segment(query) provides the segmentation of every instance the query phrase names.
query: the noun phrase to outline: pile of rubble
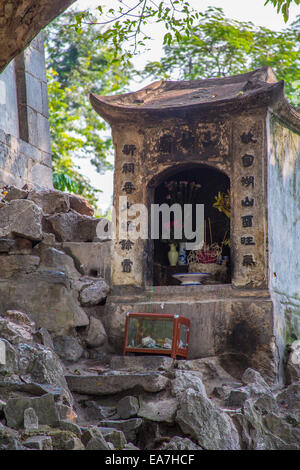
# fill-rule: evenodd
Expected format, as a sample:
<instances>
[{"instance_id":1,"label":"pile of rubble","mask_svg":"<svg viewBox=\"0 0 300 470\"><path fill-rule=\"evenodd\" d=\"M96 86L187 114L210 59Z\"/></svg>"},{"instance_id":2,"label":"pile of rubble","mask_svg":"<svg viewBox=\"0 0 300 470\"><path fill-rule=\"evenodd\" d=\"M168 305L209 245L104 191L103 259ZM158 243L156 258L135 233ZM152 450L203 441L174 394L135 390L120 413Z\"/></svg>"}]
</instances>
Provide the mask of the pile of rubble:
<instances>
[{"instance_id":1,"label":"pile of rubble","mask_svg":"<svg viewBox=\"0 0 300 470\"><path fill-rule=\"evenodd\" d=\"M295 342L291 351L287 369L293 382L285 387L270 387L259 373L247 368L240 383L221 368L219 359L215 357L193 360L176 360L161 356L111 356L109 361L85 359L73 364L63 365L56 353L49 332L44 328L38 328L28 316L18 311L7 311L0 319L0 345L2 349L0 356L0 449L114 450L135 450L144 449L177 450L300 449L300 341Z\"/></svg>"},{"instance_id":2,"label":"pile of rubble","mask_svg":"<svg viewBox=\"0 0 300 470\"><path fill-rule=\"evenodd\" d=\"M102 242L97 238L96 227L100 220L92 216L94 210L84 198L50 189L19 189L13 186L2 188L0 199L0 313L12 309L27 312L38 326L48 329L54 338L54 343L60 356L67 360L78 360L81 356L96 357L108 349L107 337L102 320L105 299L109 291L108 283L110 256L110 241Z\"/></svg>"}]
</instances>

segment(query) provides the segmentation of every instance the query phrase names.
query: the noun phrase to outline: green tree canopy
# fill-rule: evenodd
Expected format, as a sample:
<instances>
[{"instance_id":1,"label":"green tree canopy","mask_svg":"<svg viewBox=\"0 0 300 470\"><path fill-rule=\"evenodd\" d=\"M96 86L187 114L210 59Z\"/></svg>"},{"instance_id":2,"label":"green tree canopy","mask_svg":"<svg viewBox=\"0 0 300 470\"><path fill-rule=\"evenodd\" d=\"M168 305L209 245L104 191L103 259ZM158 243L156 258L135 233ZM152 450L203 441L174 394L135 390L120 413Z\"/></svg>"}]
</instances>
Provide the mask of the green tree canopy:
<instances>
[{"instance_id":1,"label":"green tree canopy","mask_svg":"<svg viewBox=\"0 0 300 470\"><path fill-rule=\"evenodd\" d=\"M48 67L48 85L50 122L54 171L54 184L58 189L76 192L83 195L95 204L97 192L81 174L74 163L74 157L88 158L100 173L112 168L107 158L111 145L111 139L107 124L94 112L89 102L89 93L110 94L124 89L129 80L130 75L129 70L131 66L128 62L124 64L111 45L98 39L99 28L95 27L88 28L84 31L76 31L71 25L75 23L76 13L72 11L60 16L46 28L45 33L46 56Z\"/></svg>"},{"instance_id":2,"label":"green tree canopy","mask_svg":"<svg viewBox=\"0 0 300 470\"><path fill-rule=\"evenodd\" d=\"M227 76L246 72L267 65L272 67L278 79L284 79L286 83L286 94L290 101L296 105L300 105L300 89L299 85L300 75L300 17L288 28L283 31L276 32L263 27L256 27L250 22L242 22L228 19L221 8L209 7L205 13L200 14L201 19L190 34L181 37L180 41L173 40L164 47L165 56L158 62L149 62L141 75L150 76L156 79L197 79Z\"/></svg>"}]
</instances>

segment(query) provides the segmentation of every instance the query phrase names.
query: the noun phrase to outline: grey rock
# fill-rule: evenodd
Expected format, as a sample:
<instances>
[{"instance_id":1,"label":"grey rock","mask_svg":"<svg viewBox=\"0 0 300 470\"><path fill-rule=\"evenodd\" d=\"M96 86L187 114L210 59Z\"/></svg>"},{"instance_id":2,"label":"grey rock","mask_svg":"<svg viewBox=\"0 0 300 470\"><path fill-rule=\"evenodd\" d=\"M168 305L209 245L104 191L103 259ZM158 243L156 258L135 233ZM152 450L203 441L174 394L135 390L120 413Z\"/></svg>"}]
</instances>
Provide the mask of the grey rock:
<instances>
[{"instance_id":1,"label":"grey rock","mask_svg":"<svg viewBox=\"0 0 300 470\"><path fill-rule=\"evenodd\" d=\"M212 392L212 395L217 398L222 400L226 400L228 397L230 393L231 389L231 387L222 385L220 386L215 386Z\"/></svg>"},{"instance_id":2,"label":"grey rock","mask_svg":"<svg viewBox=\"0 0 300 470\"><path fill-rule=\"evenodd\" d=\"M98 446L96 447L102 446L103 449L95 449L98 450L109 450L109 448L106 441L103 436L103 435L100 430L95 426L93 426L82 432L81 440L85 447L87 447L90 441L94 440L91 444L91 446Z\"/></svg>"},{"instance_id":3,"label":"grey rock","mask_svg":"<svg viewBox=\"0 0 300 470\"><path fill-rule=\"evenodd\" d=\"M231 390L228 397L226 401L226 405L230 407L242 407L245 400L249 398L249 394L246 390L242 390L236 389L235 390Z\"/></svg>"},{"instance_id":4,"label":"grey rock","mask_svg":"<svg viewBox=\"0 0 300 470\"><path fill-rule=\"evenodd\" d=\"M87 335L85 339L87 345L92 348L99 347L103 345L107 340L107 336L101 320L98 319L92 316L91 315L89 326L87 330Z\"/></svg>"},{"instance_id":5,"label":"grey rock","mask_svg":"<svg viewBox=\"0 0 300 470\"><path fill-rule=\"evenodd\" d=\"M139 428L142 424L143 420L139 418L130 418L132 419L124 420L103 420L99 422L99 426L101 431L105 432L104 428L113 428L121 430L124 434L126 438L127 441L130 441L135 442L136 436L137 433Z\"/></svg>"},{"instance_id":6,"label":"grey rock","mask_svg":"<svg viewBox=\"0 0 300 470\"><path fill-rule=\"evenodd\" d=\"M1 255L1 277L5 279L11 279L20 274L27 275L36 272L40 262L40 258L37 256L18 254L11 254L7 255Z\"/></svg>"},{"instance_id":7,"label":"grey rock","mask_svg":"<svg viewBox=\"0 0 300 470\"><path fill-rule=\"evenodd\" d=\"M26 272L26 270L16 268L14 277L2 282L1 286L4 292L11 292L10 296L0 296L0 311L5 311L12 308L24 311L30 312L38 328L44 327L54 334L68 334L70 329L79 326L86 326L90 323L86 314L79 304L77 291L70 288L70 280L67 273L54 268L39 267L34 271Z\"/></svg>"},{"instance_id":8,"label":"grey rock","mask_svg":"<svg viewBox=\"0 0 300 470\"><path fill-rule=\"evenodd\" d=\"M25 325L20 325L13 323L6 319L0 317L0 338L8 340L12 344L16 345L20 343L26 343L31 344L33 341L32 328Z\"/></svg>"},{"instance_id":9,"label":"grey rock","mask_svg":"<svg viewBox=\"0 0 300 470\"><path fill-rule=\"evenodd\" d=\"M86 445L86 450L111 450L109 444L104 440L98 437L92 437L88 442L87 447Z\"/></svg>"},{"instance_id":10,"label":"grey rock","mask_svg":"<svg viewBox=\"0 0 300 470\"><path fill-rule=\"evenodd\" d=\"M5 405L7 404L6 401L0 400L0 412L2 412Z\"/></svg>"},{"instance_id":11,"label":"grey rock","mask_svg":"<svg viewBox=\"0 0 300 470\"><path fill-rule=\"evenodd\" d=\"M288 384L295 382L299 382L300 378L300 340L297 340L292 343L289 347L289 353L286 366L286 370L287 380Z\"/></svg>"},{"instance_id":12,"label":"grey rock","mask_svg":"<svg viewBox=\"0 0 300 470\"><path fill-rule=\"evenodd\" d=\"M8 400L7 404L4 408L4 412L8 427L17 428L22 426L24 422L24 411L28 408L33 408L38 418L39 424L46 424L51 426L56 423L59 419L58 412L55 403L53 395L47 394L40 397L30 398L25 397L23 398L12 398Z\"/></svg>"},{"instance_id":13,"label":"grey rock","mask_svg":"<svg viewBox=\"0 0 300 470\"><path fill-rule=\"evenodd\" d=\"M85 449L83 444L79 438L75 435L72 433L68 431L58 430L56 429L49 433L51 436L53 444L53 449L56 450L83 450Z\"/></svg>"},{"instance_id":14,"label":"grey rock","mask_svg":"<svg viewBox=\"0 0 300 470\"><path fill-rule=\"evenodd\" d=\"M82 274L88 276L95 276L95 274L100 275L106 279L109 279L111 255L111 242L91 242L87 243L83 242L62 242L62 249L73 258L77 269Z\"/></svg>"},{"instance_id":15,"label":"grey rock","mask_svg":"<svg viewBox=\"0 0 300 470\"><path fill-rule=\"evenodd\" d=\"M60 419L60 420L64 421L65 420L75 420L77 419L77 415L71 406L69 406L59 403L57 403L57 407Z\"/></svg>"},{"instance_id":16,"label":"grey rock","mask_svg":"<svg viewBox=\"0 0 300 470\"><path fill-rule=\"evenodd\" d=\"M79 426L75 423L70 420L61 420L57 425L57 427L62 430L69 431L78 436L79 437L81 437L82 432Z\"/></svg>"},{"instance_id":17,"label":"grey rock","mask_svg":"<svg viewBox=\"0 0 300 470\"><path fill-rule=\"evenodd\" d=\"M49 349L54 350L54 346L52 338L50 334L46 328L42 327L37 331L37 335L41 342L45 347Z\"/></svg>"},{"instance_id":18,"label":"grey rock","mask_svg":"<svg viewBox=\"0 0 300 470\"><path fill-rule=\"evenodd\" d=\"M87 200L83 197L78 195L72 194L68 194L68 196L70 204L70 208L74 210L78 213L83 215L92 216L94 215L94 210L93 208Z\"/></svg>"},{"instance_id":19,"label":"grey rock","mask_svg":"<svg viewBox=\"0 0 300 470\"><path fill-rule=\"evenodd\" d=\"M88 285L82 288L79 295L79 300L83 306L90 306L97 305L106 298L110 289L108 285L104 279L98 279L96 280L90 281Z\"/></svg>"},{"instance_id":20,"label":"grey rock","mask_svg":"<svg viewBox=\"0 0 300 470\"><path fill-rule=\"evenodd\" d=\"M47 387L52 388L51 392L53 395L53 386L62 389L59 393L63 395L70 405L73 403L73 399L69 389L68 388L64 375L64 371L61 363L55 352L38 344L32 345L21 343L19 343L17 347L18 364L15 372L21 375L27 375L30 381L40 384L42 386L41 390L47 391Z\"/></svg>"},{"instance_id":21,"label":"grey rock","mask_svg":"<svg viewBox=\"0 0 300 470\"><path fill-rule=\"evenodd\" d=\"M204 385L202 381L202 372L192 371L177 370L175 373L175 378L172 382L172 395L179 397L183 393L189 388L193 389L198 392L205 396L206 396L206 390Z\"/></svg>"},{"instance_id":22,"label":"grey rock","mask_svg":"<svg viewBox=\"0 0 300 470\"><path fill-rule=\"evenodd\" d=\"M56 353L62 358L68 361L72 362L76 362L82 355L83 349L76 338L69 336L62 335L60 336L55 336L53 340L54 348Z\"/></svg>"},{"instance_id":23,"label":"grey rock","mask_svg":"<svg viewBox=\"0 0 300 470\"><path fill-rule=\"evenodd\" d=\"M85 411L87 415L90 420L102 420L102 419L118 417L116 407L102 406L91 400L87 400L85 403L85 407L86 405Z\"/></svg>"},{"instance_id":24,"label":"grey rock","mask_svg":"<svg viewBox=\"0 0 300 470\"><path fill-rule=\"evenodd\" d=\"M99 396L115 394L121 392L131 390L137 387L142 389L147 392L157 392L166 388L169 381L168 378L163 376L156 372L134 373L112 373L112 372L104 375L84 376L66 375L66 380L71 391L82 394Z\"/></svg>"},{"instance_id":25,"label":"grey rock","mask_svg":"<svg viewBox=\"0 0 300 470\"><path fill-rule=\"evenodd\" d=\"M28 438L24 443L25 448L40 450L53 450L52 441L51 437L42 435L43 436L36 436Z\"/></svg>"},{"instance_id":26,"label":"grey rock","mask_svg":"<svg viewBox=\"0 0 300 470\"><path fill-rule=\"evenodd\" d=\"M171 370L174 365L174 359L166 356L153 356L149 355L145 356L141 355L137 356L116 356L114 355L111 359L110 368L113 370L141 371L150 370L157 370L155 371L164 370Z\"/></svg>"},{"instance_id":27,"label":"grey rock","mask_svg":"<svg viewBox=\"0 0 300 470\"><path fill-rule=\"evenodd\" d=\"M133 443L130 442L126 444L125 445L123 448L123 450L131 450L129 451L136 450L141 450L138 447L133 444Z\"/></svg>"},{"instance_id":28,"label":"grey rock","mask_svg":"<svg viewBox=\"0 0 300 470\"><path fill-rule=\"evenodd\" d=\"M16 350L10 342L2 338L1 339L1 347L4 343L5 355L5 363L0 363L0 376L4 377L6 376L11 378L17 371L18 373L18 354ZM0 383L1 385L1 380Z\"/></svg>"},{"instance_id":29,"label":"grey rock","mask_svg":"<svg viewBox=\"0 0 300 470\"><path fill-rule=\"evenodd\" d=\"M6 188L7 193L4 198L6 202L9 202L16 199L26 199L28 195L28 191L16 187L16 186L11 185Z\"/></svg>"},{"instance_id":30,"label":"grey rock","mask_svg":"<svg viewBox=\"0 0 300 470\"><path fill-rule=\"evenodd\" d=\"M34 409L32 408L28 408L24 410L24 429L27 430L34 430L38 429L38 417Z\"/></svg>"},{"instance_id":31,"label":"grey rock","mask_svg":"<svg viewBox=\"0 0 300 470\"><path fill-rule=\"evenodd\" d=\"M137 398L133 396L126 396L121 399L117 404L117 411L121 419L127 419L136 416L138 412L139 408L139 402Z\"/></svg>"},{"instance_id":32,"label":"grey rock","mask_svg":"<svg viewBox=\"0 0 300 470\"><path fill-rule=\"evenodd\" d=\"M121 430L106 428L108 429L103 428L102 431L103 436L106 441L112 443L115 449L118 450L122 450L124 447L126 443L126 439L124 434Z\"/></svg>"},{"instance_id":33,"label":"grey rock","mask_svg":"<svg viewBox=\"0 0 300 470\"><path fill-rule=\"evenodd\" d=\"M92 242L95 237L96 239L96 228L99 222L99 219L79 214L71 209L69 212L52 215L45 218L49 228L48 232L54 233L58 241L69 242L67 241L88 242Z\"/></svg>"},{"instance_id":34,"label":"grey rock","mask_svg":"<svg viewBox=\"0 0 300 470\"><path fill-rule=\"evenodd\" d=\"M288 418L290 421L295 420L300 428L300 383L293 383L285 389L278 393L276 398L276 402L280 410L288 415Z\"/></svg>"},{"instance_id":35,"label":"grey rock","mask_svg":"<svg viewBox=\"0 0 300 470\"><path fill-rule=\"evenodd\" d=\"M0 237L6 237L12 234L18 236L26 238L30 240L37 241L42 240L42 210L35 204L33 202L26 199L16 199L18 200L13 200L0 208Z\"/></svg>"},{"instance_id":36,"label":"grey rock","mask_svg":"<svg viewBox=\"0 0 300 470\"><path fill-rule=\"evenodd\" d=\"M14 438L10 439L9 440L8 445L7 445L5 450L26 450L26 447L23 446L18 439Z\"/></svg>"},{"instance_id":37,"label":"grey rock","mask_svg":"<svg viewBox=\"0 0 300 470\"><path fill-rule=\"evenodd\" d=\"M54 234L50 233L43 232L43 242L45 245L54 246L56 245L56 241L55 236Z\"/></svg>"},{"instance_id":38,"label":"grey rock","mask_svg":"<svg viewBox=\"0 0 300 470\"><path fill-rule=\"evenodd\" d=\"M140 396L140 407L138 412L138 416L147 419L151 421L173 423L175 420L176 412L178 407L178 403L177 399L172 398L164 399L159 399L155 400L151 399L146 399Z\"/></svg>"},{"instance_id":39,"label":"grey rock","mask_svg":"<svg viewBox=\"0 0 300 470\"><path fill-rule=\"evenodd\" d=\"M164 442L160 447L159 450L201 450L203 449L188 438L184 438L177 436L173 436L168 442Z\"/></svg>"},{"instance_id":40,"label":"grey rock","mask_svg":"<svg viewBox=\"0 0 300 470\"><path fill-rule=\"evenodd\" d=\"M207 398L194 390L188 389L185 393L181 395L180 408L177 413L176 420L184 433L194 438L202 448L209 450L236 450L240 449L239 439L237 431L234 426L231 418L224 413Z\"/></svg>"},{"instance_id":41,"label":"grey rock","mask_svg":"<svg viewBox=\"0 0 300 470\"><path fill-rule=\"evenodd\" d=\"M224 369L221 364L221 357L217 356L211 357L191 360L183 361L178 361L178 370L194 371L202 374L202 381L205 387L207 395L211 396L214 388L217 387L227 385L236 388L242 385L241 383L237 383L237 380L226 371Z\"/></svg>"},{"instance_id":42,"label":"grey rock","mask_svg":"<svg viewBox=\"0 0 300 470\"><path fill-rule=\"evenodd\" d=\"M9 310L5 312L4 317L9 321L16 324L25 325L33 329L35 328L35 324L34 323L29 317L26 313L15 310Z\"/></svg>"},{"instance_id":43,"label":"grey rock","mask_svg":"<svg viewBox=\"0 0 300 470\"><path fill-rule=\"evenodd\" d=\"M69 199L67 194L57 190L47 189L34 189L29 192L28 199L29 200L33 201L36 205L40 207L45 215L55 214L56 213L67 212L70 208Z\"/></svg>"},{"instance_id":44,"label":"grey rock","mask_svg":"<svg viewBox=\"0 0 300 470\"><path fill-rule=\"evenodd\" d=\"M271 392L269 385L267 384L263 378L260 373L250 368L247 368L242 376L242 381L245 385L249 385L251 390L255 393L255 392L259 393L260 392L268 391Z\"/></svg>"},{"instance_id":45,"label":"grey rock","mask_svg":"<svg viewBox=\"0 0 300 470\"><path fill-rule=\"evenodd\" d=\"M237 421L240 428L240 435L245 448L253 450L300 450L299 437L299 428L295 427L294 423L290 424L284 417L278 413L269 410L255 399L251 398L245 402L243 410L243 415L235 416L233 418L235 422Z\"/></svg>"}]
</instances>

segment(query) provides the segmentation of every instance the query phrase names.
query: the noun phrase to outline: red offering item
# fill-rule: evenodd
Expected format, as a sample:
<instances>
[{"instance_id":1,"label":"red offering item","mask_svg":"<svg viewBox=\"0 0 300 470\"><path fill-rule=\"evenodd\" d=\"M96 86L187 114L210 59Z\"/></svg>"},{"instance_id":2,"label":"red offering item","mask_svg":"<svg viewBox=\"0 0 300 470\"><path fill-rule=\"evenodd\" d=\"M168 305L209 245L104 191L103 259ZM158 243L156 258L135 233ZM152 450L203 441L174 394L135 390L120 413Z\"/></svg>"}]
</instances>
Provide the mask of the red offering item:
<instances>
[{"instance_id":1,"label":"red offering item","mask_svg":"<svg viewBox=\"0 0 300 470\"><path fill-rule=\"evenodd\" d=\"M214 251L199 251L197 255L197 261L200 263L206 264L211 263L216 263L217 261L217 256Z\"/></svg>"}]
</instances>

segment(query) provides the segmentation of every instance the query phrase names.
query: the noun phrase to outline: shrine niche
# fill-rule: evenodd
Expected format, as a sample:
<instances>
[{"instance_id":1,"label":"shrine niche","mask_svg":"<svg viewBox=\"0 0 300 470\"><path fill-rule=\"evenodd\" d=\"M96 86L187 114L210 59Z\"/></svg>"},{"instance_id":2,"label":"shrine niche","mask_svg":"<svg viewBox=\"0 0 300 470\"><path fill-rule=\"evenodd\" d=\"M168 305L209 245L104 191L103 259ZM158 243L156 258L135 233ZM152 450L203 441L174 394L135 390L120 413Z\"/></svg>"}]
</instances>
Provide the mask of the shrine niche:
<instances>
[{"instance_id":1,"label":"shrine niche","mask_svg":"<svg viewBox=\"0 0 300 470\"><path fill-rule=\"evenodd\" d=\"M121 352L123 345L123 335L127 311L163 314L178 314L188 318L191 322L189 357L196 358L219 354L226 367L226 361L236 364L236 378L240 377L243 368L250 367L260 370L272 380L280 377L287 332L296 329L296 317L300 309L299 298L300 273L296 255L298 247L300 211L295 201L299 200L300 118L299 111L288 104L284 94L284 82L278 82L269 66L248 73L225 78L187 81L158 81L136 92L106 97L90 95L92 106L111 126L115 150L114 205L117 216L116 237L113 242L111 275L113 295L107 303L106 318L113 345ZM123 225L128 231L118 236L120 214L139 204L150 212L153 204L183 203L182 191L196 204L204 204L204 244L209 246L186 251L187 265L179 241L177 246L168 248L161 238L141 237L134 240L130 235L136 221L131 216ZM203 275L205 261L218 271L225 261L225 269L199 285L182 284L172 275L197 274L196 269L200 266ZM125 207L118 207L123 198L127 198ZM286 228L288 236L280 234L281 227ZM173 242L171 235L167 242Z\"/></svg>"},{"instance_id":2,"label":"shrine niche","mask_svg":"<svg viewBox=\"0 0 300 470\"><path fill-rule=\"evenodd\" d=\"M176 263L171 264L168 254L172 240L161 238L152 242L153 258L153 285L179 285L180 281L172 276L176 273L208 272L209 276L203 281L207 284L218 284L229 283L231 279L230 252L230 180L226 174L207 165L182 165L178 168L172 168L163 173L160 177L149 183L149 197L157 205L168 204L171 208L171 204L178 204L182 207L186 204L204 204L204 233L203 242L196 250L187 250L183 231L183 240L173 240L177 253ZM227 216L219 203L221 199L228 198L228 210ZM171 230L174 224L180 224L184 227L183 217L179 219L174 216L171 220ZM195 209L192 215L192 229L196 230Z\"/></svg>"}]
</instances>

